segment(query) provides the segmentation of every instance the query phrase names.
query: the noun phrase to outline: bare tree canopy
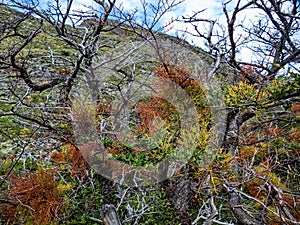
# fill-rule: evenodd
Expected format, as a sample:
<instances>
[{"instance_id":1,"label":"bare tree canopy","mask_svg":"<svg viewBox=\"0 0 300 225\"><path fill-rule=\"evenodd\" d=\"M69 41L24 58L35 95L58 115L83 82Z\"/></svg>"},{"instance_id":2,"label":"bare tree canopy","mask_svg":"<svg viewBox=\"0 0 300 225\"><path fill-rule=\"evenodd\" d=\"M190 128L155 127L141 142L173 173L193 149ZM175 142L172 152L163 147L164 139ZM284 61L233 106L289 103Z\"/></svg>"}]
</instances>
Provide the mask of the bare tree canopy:
<instances>
[{"instance_id":1,"label":"bare tree canopy","mask_svg":"<svg viewBox=\"0 0 300 225\"><path fill-rule=\"evenodd\" d=\"M239 0L219 1L222 11L218 18L205 18L205 9L165 21L165 17L174 10L184 6L185 2L180 0L140 1L136 10L129 10L114 0L96 0L84 2L80 5L74 0L37 1L5 0L0 3L0 224L198 224L247 225L256 224L289 225L300 224L300 66L300 2L296 0ZM181 37L167 35L171 26L179 23L187 28Z\"/></svg>"}]
</instances>

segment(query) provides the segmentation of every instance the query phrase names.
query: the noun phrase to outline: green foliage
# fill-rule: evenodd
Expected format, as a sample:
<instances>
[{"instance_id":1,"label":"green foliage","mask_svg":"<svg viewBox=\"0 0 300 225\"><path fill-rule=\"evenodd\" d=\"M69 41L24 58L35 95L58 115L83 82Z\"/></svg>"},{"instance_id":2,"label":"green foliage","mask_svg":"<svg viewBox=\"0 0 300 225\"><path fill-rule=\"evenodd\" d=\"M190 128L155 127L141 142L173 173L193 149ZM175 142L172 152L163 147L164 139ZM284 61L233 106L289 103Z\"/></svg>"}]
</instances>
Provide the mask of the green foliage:
<instances>
[{"instance_id":1,"label":"green foliage","mask_svg":"<svg viewBox=\"0 0 300 225\"><path fill-rule=\"evenodd\" d=\"M284 76L277 76L272 80L260 78L255 84L251 84L242 79L237 83L224 87L225 101L228 107L242 113L251 109L255 115L237 127L232 128L228 125L229 134L226 138L236 143L226 143L214 160L204 169L200 166L205 156L212 156L211 150L207 147L210 135L211 113L203 86L193 79L188 67L189 63L176 65L167 62L168 71L163 65L152 62L134 64L135 75L143 81L145 74L153 73L164 81L170 81L181 87L185 91L196 107L198 124L201 129L196 126L182 132L179 115L171 104L161 98L150 96L145 97L132 108L132 114L130 118L132 133L120 141L109 135L103 137L102 142L106 148L108 156L133 166L145 166L156 163L170 156L176 149L176 145L189 146L192 140L196 140L197 144L187 165L173 177L161 189L156 186L141 189L137 187L126 189L126 195L120 196L114 188L110 189L93 175L94 171L89 166L74 145L74 138L70 116L69 102L61 102L61 95L65 87L61 84L40 93L32 91L18 75L18 71L14 71L10 68L1 70L0 112L0 200L7 199L10 203L0 205L0 223L12 223L13 219L23 224L34 224L34 217L42 211L34 212L16 200L36 187L31 183L41 185L44 189L34 189L40 193L48 193L50 197L59 197L57 211L48 214L48 224L97 224L92 218L102 218L101 210L105 201L116 205L123 224L132 224L135 220L139 224L180 224L179 210L168 189L180 187L181 183L188 182L191 197L187 201L188 209L185 213L193 219L197 218L198 210L208 206L209 201L214 195L215 205L219 211L220 219L237 223L227 204L231 196L223 185L234 184L233 187L252 198L242 198L241 208L246 207L250 212L257 211L266 217L265 222L270 223L275 219L282 222L273 212L279 211L282 203L290 210L290 215L298 219L300 203L293 194L299 192L300 106L299 100L300 74L290 71ZM44 23L38 35L16 57L18 62L28 69L30 78L39 84L43 84L54 78L62 78L69 77L74 65L72 61L81 53L54 35L56 30L48 23ZM75 106L79 110L71 115L79 119L92 121L94 114L98 122L106 118L108 122L111 111L111 102L117 99L120 89L128 85L128 80L112 72L105 81L108 85L101 93L99 104L95 107L84 100L86 111L80 111L82 105ZM100 34L99 45L122 44L137 38L132 31L123 30L124 36L120 35L117 30ZM0 51L1 56L21 45L24 40L20 37L12 37L1 40ZM14 21L20 14L0 4L0 23L4 25ZM20 24L20 34L27 35L40 25L36 19L30 17ZM114 50L111 46L100 48L98 55L104 55ZM46 198L43 194L39 198L40 202L35 201L34 208L44 203ZM8 197L6 193L16 187L16 194ZM42 167L57 173L40 173ZM78 32L78 39L81 34L76 28L69 27L70 31ZM82 134L82 142L90 138L87 134ZM102 190L106 188L110 196L103 196ZM9 177L14 177L17 182L10 183ZM22 202L31 206L27 199L22 198ZM227 73L228 68L224 68L221 73ZM80 72L78 80L84 80ZM132 71L131 65L124 70ZM96 146L85 146L90 150ZM29 175L29 183L24 176ZM205 223L204 218L197 223ZM3 34L10 32L8 27ZM229 73L221 76L229 77ZM143 146L149 148L144 151Z\"/></svg>"},{"instance_id":2,"label":"green foliage","mask_svg":"<svg viewBox=\"0 0 300 225\"><path fill-rule=\"evenodd\" d=\"M263 82L258 88L253 85L249 84L245 81L241 81L236 85L232 85L227 88L225 95L225 101L228 106L243 107L254 105L258 107L263 107L268 106L274 104L274 101L284 99L298 92L300 88L300 74L292 72L289 72L288 75L278 77L271 81L265 84Z\"/></svg>"},{"instance_id":3,"label":"green foliage","mask_svg":"<svg viewBox=\"0 0 300 225\"><path fill-rule=\"evenodd\" d=\"M83 185L83 186L79 183L72 182L74 183L69 185L69 186L64 192L64 200L63 207L61 211L61 220L66 224L74 225L79 224L97 224L90 219L90 217L97 218L101 218L101 210L103 202L103 197L100 192L101 186L96 180L92 182L94 183L88 182Z\"/></svg>"},{"instance_id":4,"label":"green foliage","mask_svg":"<svg viewBox=\"0 0 300 225\"><path fill-rule=\"evenodd\" d=\"M155 224L162 225L166 224L169 225L178 225L178 217L175 212L176 210L167 199L165 191L155 188L151 188L143 193L137 192L139 193L133 192L128 199L129 206L133 210L137 212L137 215L141 215L137 218L133 218L133 221L137 220L138 224L149 225ZM125 205L120 207L120 214L124 216L123 220L125 225L133 224L126 214ZM145 213L138 213L143 211Z\"/></svg>"}]
</instances>

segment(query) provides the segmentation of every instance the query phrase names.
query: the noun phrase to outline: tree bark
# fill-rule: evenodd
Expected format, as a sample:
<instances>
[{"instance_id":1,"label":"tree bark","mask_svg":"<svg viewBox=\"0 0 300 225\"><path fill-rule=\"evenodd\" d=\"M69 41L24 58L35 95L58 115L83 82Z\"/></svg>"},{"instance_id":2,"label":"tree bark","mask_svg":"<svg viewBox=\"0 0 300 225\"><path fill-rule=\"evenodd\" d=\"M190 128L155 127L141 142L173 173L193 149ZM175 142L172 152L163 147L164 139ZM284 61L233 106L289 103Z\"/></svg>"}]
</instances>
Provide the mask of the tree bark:
<instances>
[{"instance_id":1,"label":"tree bark","mask_svg":"<svg viewBox=\"0 0 300 225\"><path fill-rule=\"evenodd\" d=\"M110 204L106 204L104 207L104 212L103 221L105 225L121 225L121 223L117 213L117 211L114 205Z\"/></svg>"}]
</instances>

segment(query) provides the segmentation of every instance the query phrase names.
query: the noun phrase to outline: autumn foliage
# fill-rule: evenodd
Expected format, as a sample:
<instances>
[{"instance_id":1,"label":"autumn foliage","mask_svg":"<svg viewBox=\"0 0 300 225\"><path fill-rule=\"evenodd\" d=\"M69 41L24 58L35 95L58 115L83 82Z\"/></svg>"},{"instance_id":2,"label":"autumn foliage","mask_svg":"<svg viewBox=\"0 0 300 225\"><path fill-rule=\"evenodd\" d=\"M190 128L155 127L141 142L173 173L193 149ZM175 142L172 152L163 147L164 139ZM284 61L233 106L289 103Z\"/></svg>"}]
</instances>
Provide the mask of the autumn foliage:
<instances>
[{"instance_id":1,"label":"autumn foliage","mask_svg":"<svg viewBox=\"0 0 300 225\"><path fill-rule=\"evenodd\" d=\"M198 86L199 84L196 80L191 77L191 73L186 65L181 65L177 66L170 63L162 63L158 65L154 71L154 72L159 78L168 80L172 81L177 84L183 88L185 88L188 86Z\"/></svg>"},{"instance_id":2,"label":"autumn foliage","mask_svg":"<svg viewBox=\"0 0 300 225\"><path fill-rule=\"evenodd\" d=\"M153 71L155 75L159 80L152 85L161 92L161 96L148 96L145 98L139 100L132 110L132 116L138 118L130 128L136 133L131 134L136 137L128 137L134 140L151 137L161 130L170 132L174 135L180 127L179 123L180 119L178 113L173 105L164 98L164 94L172 93L174 85L185 92L196 107L200 119L201 115L205 119L209 118L210 112L209 107L206 106L206 97L202 87L197 80L192 77L190 69L183 63L176 65L169 62L167 63L159 63ZM102 118L108 118L112 113L112 103L107 100L103 101L96 106L96 113ZM124 150L124 143L119 140L115 140L119 137L114 138L114 144L110 144L107 148L108 153L117 155L124 154L128 154L128 150ZM139 152L139 149L135 148L132 150L134 154ZM168 83L173 84L169 86L165 84ZM100 126L98 123L98 130Z\"/></svg>"},{"instance_id":3,"label":"autumn foliage","mask_svg":"<svg viewBox=\"0 0 300 225\"><path fill-rule=\"evenodd\" d=\"M71 173L74 178L77 176L83 178L87 176L86 171L90 168L86 158L84 157L90 157L91 151L97 147L95 144L87 143L86 145L78 147L75 146L70 144L66 144L62 147L63 151L60 152L56 151L51 152L50 156L53 161L57 163L65 163L69 162L71 166Z\"/></svg>"},{"instance_id":4,"label":"autumn foliage","mask_svg":"<svg viewBox=\"0 0 300 225\"><path fill-rule=\"evenodd\" d=\"M137 127L137 129L141 132L145 134L151 134L155 129L155 127L158 127L158 124L155 124L155 118L158 117L165 120L169 120L171 112L175 110L170 104L163 99L159 97L154 97L149 99L147 100L149 101L143 101L138 104L138 106L135 111L138 115L141 120L141 122Z\"/></svg>"},{"instance_id":5,"label":"autumn foliage","mask_svg":"<svg viewBox=\"0 0 300 225\"><path fill-rule=\"evenodd\" d=\"M62 194L58 187L55 176L55 170L43 170L41 169L34 173L29 173L24 176L19 176L13 175L10 177L9 188L7 192L9 199L11 199L11 210L16 214L14 218L18 218L17 213L22 213L25 221L18 221L21 223L25 222L29 222L32 224L47 224L50 222L55 222L62 203Z\"/></svg>"}]
</instances>

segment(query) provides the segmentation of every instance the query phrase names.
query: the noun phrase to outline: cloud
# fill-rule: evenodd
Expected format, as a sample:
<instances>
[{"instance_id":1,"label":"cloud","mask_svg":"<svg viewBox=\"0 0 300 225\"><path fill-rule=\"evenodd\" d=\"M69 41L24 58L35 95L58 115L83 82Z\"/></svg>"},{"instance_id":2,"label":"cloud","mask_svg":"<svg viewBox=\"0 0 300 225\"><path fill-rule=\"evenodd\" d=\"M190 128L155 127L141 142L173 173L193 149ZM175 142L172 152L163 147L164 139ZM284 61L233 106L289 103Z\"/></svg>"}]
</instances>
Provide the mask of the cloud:
<instances>
[{"instance_id":1,"label":"cloud","mask_svg":"<svg viewBox=\"0 0 300 225\"><path fill-rule=\"evenodd\" d=\"M163 18L163 24L167 24L173 19L177 19L182 20L183 17L187 18L190 17L196 13L202 11L198 16L204 18L214 20L219 20L222 13L222 2L215 0L203 1L187 0L182 4L176 8L172 11L167 13ZM172 25L172 29L168 33L172 35L178 34L180 30L182 35L185 30L186 32L185 37L187 41L192 42L202 47L205 46L198 40L200 39L190 34L196 34L193 24L178 22L180 21L175 21ZM203 25L200 22L197 26L199 30L204 31L208 28Z\"/></svg>"},{"instance_id":2,"label":"cloud","mask_svg":"<svg viewBox=\"0 0 300 225\"><path fill-rule=\"evenodd\" d=\"M197 12L202 12L198 14L198 18L213 20L215 21L225 29L226 29L227 25L227 20L224 14L223 9L223 5L224 1L220 0L210 0L204 1L186 0L181 6L171 12L168 12L163 19L163 24L167 24L172 18L177 18L188 17L193 15ZM183 35L186 30L185 39L192 44L194 44L200 47L205 48L205 44L203 39L198 37L193 25L189 23L176 22L172 23L173 29L167 32L172 35L176 35L180 30ZM258 14L257 10L249 9L246 14L244 13L239 14L236 21L235 34L235 39L239 40L244 33L242 28L240 25L250 26L253 21L254 24L257 19ZM237 56L240 60L247 61L251 61L253 56L250 50L245 48L242 48ZM200 22L195 24L200 32L206 32L209 28L209 24L207 23ZM227 5L226 6L229 16L237 3L237 0L234 0ZM248 0L242 0L241 5L245 4ZM222 33L221 29L217 30Z\"/></svg>"},{"instance_id":3,"label":"cloud","mask_svg":"<svg viewBox=\"0 0 300 225\"><path fill-rule=\"evenodd\" d=\"M193 35L197 35L193 25L189 23L185 23L175 20L185 17L189 17L193 15L197 12L201 12L198 16L206 19L215 20L226 28L226 19L223 10L223 6L224 0L185 0L184 2L163 15L157 27L156 28L168 25L164 31L171 35L178 35L185 38L189 42L205 49L205 45L202 39ZM143 9L141 0L117 0L117 6L123 10L128 12L136 10L138 14L143 15ZM241 24L242 22L246 25L250 25L252 20L253 22L257 21L258 14L257 10L248 10L246 15L244 13L237 18L237 24ZM100 7L92 0L86 0L82 1L78 0L74 0L73 10L87 11L90 9L86 6L91 6L96 9ZM209 25L207 22L206 24L199 22L196 27L202 32L207 31ZM235 6L238 0L232 0L227 6L229 14ZM250 51L242 48L240 56L246 56L249 58ZM236 39L243 32L241 27L238 27L234 29L237 34ZM152 0L150 1L145 1L149 4L156 4L159 0ZM63 4L63 8L65 8L68 0L62 0ZM151 13L149 9L148 14L149 18L151 18ZM241 0L241 4L247 2L247 0ZM171 25L169 21L175 21L171 23Z\"/></svg>"},{"instance_id":4,"label":"cloud","mask_svg":"<svg viewBox=\"0 0 300 225\"><path fill-rule=\"evenodd\" d=\"M182 3L170 11L165 13L162 17L157 27L163 27L173 21L177 19L182 19L183 15L185 17L193 16L192 15L199 11L204 10L199 16L210 19L216 20L220 18L224 20L224 18L221 18L222 12L222 1L218 0L208 0L204 1L196 0L187 0ZM204 44L200 43L200 39L188 34L188 33L195 33L194 28L191 24L174 21L170 26L166 27L167 33L171 35L183 34L184 33L179 31L187 31L186 36L186 40L192 43L192 42L204 48ZM143 9L142 5L141 0L126 0L128 1L117 0L117 7L122 8L123 10L128 12L136 10L140 16L143 14ZM86 10L88 9L84 6L93 5L96 9L97 5L91 0L85 0L83 3L79 0L74 1L73 9L79 10ZM152 0L151 2L147 1L146 0L147 4L151 4L155 5L159 0ZM200 31L201 30L207 29L199 24ZM147 12L149 17L151 17L151 12Z\"/></svg>"},{"instance_id":5,"label":"cloud","mask_svg":"<svg viewBox=\"0 0 300 225\"><path fill-rule=\"evenodd\" d=\"M123 10L130 11L135 10L137 8L141 8L141 4L140 0L126 0L128 1L117 0L116 2L118 7L121 6L125 9Z\"/></svg>"}]
</instances>

